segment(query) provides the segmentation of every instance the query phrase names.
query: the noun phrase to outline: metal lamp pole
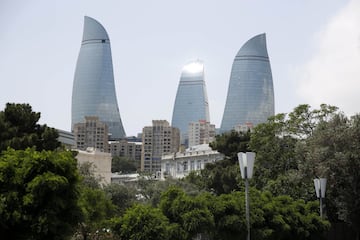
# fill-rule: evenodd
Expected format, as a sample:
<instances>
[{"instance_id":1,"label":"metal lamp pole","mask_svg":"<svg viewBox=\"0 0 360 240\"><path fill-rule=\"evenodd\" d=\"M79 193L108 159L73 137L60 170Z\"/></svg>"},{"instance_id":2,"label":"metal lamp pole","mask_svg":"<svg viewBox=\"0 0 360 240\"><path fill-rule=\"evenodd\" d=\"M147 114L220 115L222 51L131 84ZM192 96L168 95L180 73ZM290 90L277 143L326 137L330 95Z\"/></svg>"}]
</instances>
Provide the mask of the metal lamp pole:
<instances>
[{"instance_id":1,"label":"metal lamp pole","mask_svg":"<svg viewBox=\"0 0 360 240\"><path fill-rule=\"evenodd\" d=\"M320 205L320 217L323 218L323 198L325 198L326 186L327 179L325 178L318 178L314 179L314 184L317 197L318 199L319 197Z\"/></svg>"},{"instance_id":2,"label":"metal lamp pole","mask_svg":"<svg viewBox=\"0 0 360 240\"><path fill-rule=\"evenodd\" d=\"M250 240L250 218L249 199L249 186L248 179L252 178L253 173L253 169L255 158L255 153L251 152L245 152L247 153L238 152L238 157L240 168L242 178L245 179L245 202L246 212L247 232L247 240Z\"/></svg>"}]
</instances>

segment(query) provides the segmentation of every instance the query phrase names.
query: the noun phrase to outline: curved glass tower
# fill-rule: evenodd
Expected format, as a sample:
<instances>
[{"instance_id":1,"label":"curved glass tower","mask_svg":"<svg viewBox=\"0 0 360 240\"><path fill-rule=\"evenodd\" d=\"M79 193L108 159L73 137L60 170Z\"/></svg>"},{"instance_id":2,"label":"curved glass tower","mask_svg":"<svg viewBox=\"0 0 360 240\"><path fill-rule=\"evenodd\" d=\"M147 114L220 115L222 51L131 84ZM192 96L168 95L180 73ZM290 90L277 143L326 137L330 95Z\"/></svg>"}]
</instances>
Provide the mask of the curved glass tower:
<instances>
[{"instance_id":1,"label":"curved glass tower","mask_svg":"<svg viewBox=\"0 0 360 240\"><path fill-rule=\"evenodd\" d=\"M73 86L72 99L72 129L75 123L85 122L85 116L97 116L100 120L108 125L111 140L125 137L125 133L120 116L115 89L112 60L110 42L107 32L99 22L92 18L85 16L83 37L80 51L76 67Z\"/></svg>"},{"instance_id":2,"label":"curved glass tower","mask_svg":"<svg viewBox=\"0 0 360 240\"><path fill-rule=\"evenodd\" d=\"M208 100L205 82L204 77L204 67L203 62L198 60L189 63L184 66L182 70L180 81L178 87L174 106L173 110L172 121L172 127L176 127L179 128L181 136L181 142L184 143L188 130L188 126L190 122L197 122L200 120L205 120L210 123Z\"/></svg>"},{"instance_id":3,"label":"curved glass tower","mask_svg":"<svg viewBox=\"0 0 360 240\"><path fill-rule=\"evenodd\" d=\"M237 54L233 62L225 108L222 120L220 131L223 132L232 130L237 125L251 124L255 126L260 123L266 122L268 117L274 115L274 95L272 75L266 44L266 37L265 33L256 36L247 41L241 48Z\"/></svg>"}]
</instances>

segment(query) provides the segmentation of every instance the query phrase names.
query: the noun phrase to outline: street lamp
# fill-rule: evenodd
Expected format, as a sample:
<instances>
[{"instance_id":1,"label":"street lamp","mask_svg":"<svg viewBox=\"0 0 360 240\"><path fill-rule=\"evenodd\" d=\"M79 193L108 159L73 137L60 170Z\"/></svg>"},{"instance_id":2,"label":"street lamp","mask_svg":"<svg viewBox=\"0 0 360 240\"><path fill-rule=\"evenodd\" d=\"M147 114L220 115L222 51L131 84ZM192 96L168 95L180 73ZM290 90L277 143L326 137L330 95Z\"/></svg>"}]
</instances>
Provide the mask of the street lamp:
<instances>
[{"instance_id":1,"label":"street lamp","mask_svg":"<svg viewBox=\"0 0 360 240\"><path fill-rule=\"evenodd\" d=\"M240 168L242 178L245 179L245 202L246 212L247 232L247 240L250 240L250 219L249 200L248 194L249 188L248 179L252 178L255 158L255 153L253 152L248 152L244 153L242 152L238 152L238 157Z\"/></svg>"},{"instance_id":2,"label":"street lamp","mask_svg":"<svg viewBox=\"0 0 360 240\"><path fill-rule=\"evenodd\" d=\"M322 199L325 198L326 185L327 179L325 178L317 178L315 179L314 180L314 184L317 198L319 198L320 204L320 216L322 219L323 215L323 204Z\"/></svg>"}]
</instances>

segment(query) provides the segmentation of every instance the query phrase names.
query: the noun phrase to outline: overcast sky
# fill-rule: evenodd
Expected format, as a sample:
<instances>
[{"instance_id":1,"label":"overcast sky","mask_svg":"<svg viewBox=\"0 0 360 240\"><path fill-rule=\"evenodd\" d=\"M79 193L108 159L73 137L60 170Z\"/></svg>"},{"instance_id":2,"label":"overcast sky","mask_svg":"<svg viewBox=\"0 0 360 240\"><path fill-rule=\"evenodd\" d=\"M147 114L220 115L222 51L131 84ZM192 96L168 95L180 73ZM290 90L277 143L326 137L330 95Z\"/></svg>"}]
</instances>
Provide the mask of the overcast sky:
<instances>
[{"instance_id":1,"label":"overcast sky","mask_svg":"<svg viewBox=\"0 0 360 240\"><path fill-rule=\"evenodd\" d=\"M240 48L251 37L265 32L273 76L275 95L275 113L288 112L303 102L317 108L322 103L336 105L347 114L351 115L360 111L360 0L221 0L135 0L129 1L115 0L99 1L87 0L65 1L33 0L0 0L0 109L4 109L6 102L29 103L34 111L41 112L40 122L59 129L71 130L71 101L73 78L82 38L84 14L97 19L107 30L111 43L117 97L121 116L127 135L135 135L155 119L164 119L171 122L172 112L182 67L191 60L199 59L204 61L206 86L208 92L211 122L219 128L222 118L233 59Z\"/></svg>"}]
</instances>

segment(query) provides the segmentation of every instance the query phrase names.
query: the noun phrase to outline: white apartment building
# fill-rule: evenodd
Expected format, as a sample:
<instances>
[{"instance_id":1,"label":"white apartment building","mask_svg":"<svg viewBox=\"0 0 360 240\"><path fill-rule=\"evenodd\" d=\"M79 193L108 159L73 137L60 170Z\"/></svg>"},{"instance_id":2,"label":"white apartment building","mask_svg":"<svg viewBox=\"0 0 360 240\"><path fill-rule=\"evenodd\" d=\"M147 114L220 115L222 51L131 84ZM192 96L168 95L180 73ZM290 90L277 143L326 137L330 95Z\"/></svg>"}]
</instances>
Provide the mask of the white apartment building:
<instances>
[{"instance_id":1,"label":"white apartment building","mask_svg":"<svg viewBox=\"0 0 360 240\"><path fill-rule=\"evenodd\" d=\"M161 162L161 178L163 179L167 177L170 177L178 179L186 176L192 171L198 171L204 169L205 165L209 163L215 162L223 159L224 155L216 151L211 149L208 144L203 144L188 148L185 152L180 152L169 154L163 156Z\"/></svg>"}]
</instances>

